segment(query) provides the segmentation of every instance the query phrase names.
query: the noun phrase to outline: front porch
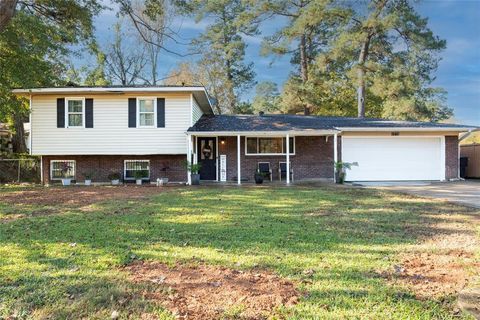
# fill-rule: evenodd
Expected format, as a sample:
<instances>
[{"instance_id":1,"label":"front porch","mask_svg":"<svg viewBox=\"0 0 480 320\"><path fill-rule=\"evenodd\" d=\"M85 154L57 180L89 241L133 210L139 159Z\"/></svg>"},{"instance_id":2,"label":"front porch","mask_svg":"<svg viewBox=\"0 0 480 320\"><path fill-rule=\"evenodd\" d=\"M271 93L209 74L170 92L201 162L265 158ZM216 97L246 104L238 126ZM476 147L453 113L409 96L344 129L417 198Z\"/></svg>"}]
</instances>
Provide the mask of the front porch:
<instances>
[{"instance_id":1,"label":"front porch","mask_svg":"<svg viewBox=\"0 0 480 320\"><path fill-rule=\"evenodd\" d=\"M201 180L206 181L241 184L254 182L254 175L258 168L260 163L270 168L271 177L266 177L265 181L286 184L291 184L292 180L299 181L314 180L318 181L325 180L333 181L335 177L334 163L340 159L340 148L341 140L336 130L320 130L313 132L296 132L292 131L282 132L244 132L240 133L230 132L215 133L215 132L187 133L187 154L190 162L203 164L200 172ZM188 174L188 184L192 183Z\"/></svg>"}]
</instances>

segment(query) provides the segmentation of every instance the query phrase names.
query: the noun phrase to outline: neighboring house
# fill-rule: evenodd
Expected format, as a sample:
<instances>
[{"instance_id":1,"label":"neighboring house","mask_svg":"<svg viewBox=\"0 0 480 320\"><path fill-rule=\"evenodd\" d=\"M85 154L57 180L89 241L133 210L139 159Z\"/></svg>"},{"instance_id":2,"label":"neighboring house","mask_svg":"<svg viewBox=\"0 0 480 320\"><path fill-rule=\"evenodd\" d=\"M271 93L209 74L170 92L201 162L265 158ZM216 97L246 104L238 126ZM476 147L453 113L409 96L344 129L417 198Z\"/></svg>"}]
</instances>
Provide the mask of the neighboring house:
<instances>
[{"instance_id":1,"label":"neighboring house","mask_svg":"<svg viewBox=\"0 0 480 320\"><path fill-rule=\"evenodd\" d=\"M201 163L201 180L250 182L260 162L268 162L274 180L279 179L279 168L282 161L286 172L293 171L295 180L318 179L334 179L334 161L358 162L347 175L347 180L358 181L403 180L445 180L458 178L459 164L458 135L476 128L461 125L367 119L289 115L214 115L204 87L88 87L17 89L13 93L30 98L31 118L30 150L32 154L42 156L42 181L48 183L62 178L62 165L68 161L68 175L81 182L85 173L95 171L95 181L107 181L108 174L113 171L121 173L125 180L133 180L136 170L147 170L151 181L166 176L171 181L189 182L190 178L184 166L185 160ZM290 175L285 176L286 183L290 182Z\"/></svg>"},{"instance_id":2,"label":"neighboring house","mask_svg":"<svg viewBox=\"0 0 480 320\"><path fill-rule=\"evenodd\" d=\"M10 153L13 152L12 139L12 135L10 130L7 124L3 123L0 123L0 154Z\"/></svg>"},{"instance_id":3,"label":"neighboring house","mask_svg":"<svg viewBox=\"0 0 480 320\"><path fill-rule=\"evenodd\" d=\"M13 144L12 142L13 134L11 130L8 125L4 123L0 123L0 154L9 154L13 152ZM25 145L27 146L27 150L30 143L29 141L30 125L29 123L24 123Z\"/></svg>"},{"instance_id":4,"label":"neighboring house","mask_svg":"<svg viewBox=\"0 0 480 320\"><path fill-rule=\"evenodd\" d=\"M460 156L465 162L465 171L462 175L466 178L480 178L480 143L471 143L469 144L460 144Z\"/></svg>"}]
</instances>

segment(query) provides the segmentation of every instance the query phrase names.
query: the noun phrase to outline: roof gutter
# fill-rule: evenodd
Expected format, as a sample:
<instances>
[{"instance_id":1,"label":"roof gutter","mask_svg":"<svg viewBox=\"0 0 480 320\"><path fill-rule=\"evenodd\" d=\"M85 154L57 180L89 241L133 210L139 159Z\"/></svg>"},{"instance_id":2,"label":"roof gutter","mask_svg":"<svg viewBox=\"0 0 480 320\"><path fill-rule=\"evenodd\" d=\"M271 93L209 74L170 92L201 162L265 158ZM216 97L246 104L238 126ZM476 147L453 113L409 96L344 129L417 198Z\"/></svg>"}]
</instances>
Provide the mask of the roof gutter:
<instances>
[{"instance_id":1,"label":"roof gutter","mask_svg":"<svg viewBox=\"0 0 480 320\"><path fill-rule=\"evenodd\" d=\"M303 136L311 136L328 135L332 135L341 131L334 129L326 129L324 130L295 130L273 131L190 131L184 132L188 135L205 136L239 136L237 135L246 136L252 136L256 137L261 136L272 137L276 137L283 136L287 134L294 136L294 135Z\"/></svg>"},{"instance_id":2,"label":"roof gutter","mask_svg":"<svg viewBox=\"0 0 480 320\"><path fill-rule=\"evenodd\" d=\"M462 127L457 127L337 127L335 128L343 132L345 131L356 132L364 132L373 131L380 132L403 131L424 131L428 132L437 131L449 131L464 132L474 130L478 130L478 128L470 127Z\"/></svg>"},{"instance_id":3,"label":"roof gutter","mask_svg":"<svg viewBox=\"0 0 480 320\"><path fill-rule=\"evenodd\" d=\"M196 87L120 87L116 88L100 87L73 87L51 88L43 88L21 89L13 89L11 93L18 94L32 94L36 93L41 94L70 93L113 93L136 92L178 92L195 91L199 91L207 93L204 87L200 87L194 86Z\"/></svg>"},{"instance_id":4,"label":"roof gutter","mask_svg":"<svg viewBox=\"0 0 480 320\"><path fill-rule=\"evenodd\" d=\"M464 140L470 136L471 136L472 133L480 131L480 128L476 128L478 129L472 129L467 132L459 138L459 142L463 140Z\"/></svg>"}]
</instances>

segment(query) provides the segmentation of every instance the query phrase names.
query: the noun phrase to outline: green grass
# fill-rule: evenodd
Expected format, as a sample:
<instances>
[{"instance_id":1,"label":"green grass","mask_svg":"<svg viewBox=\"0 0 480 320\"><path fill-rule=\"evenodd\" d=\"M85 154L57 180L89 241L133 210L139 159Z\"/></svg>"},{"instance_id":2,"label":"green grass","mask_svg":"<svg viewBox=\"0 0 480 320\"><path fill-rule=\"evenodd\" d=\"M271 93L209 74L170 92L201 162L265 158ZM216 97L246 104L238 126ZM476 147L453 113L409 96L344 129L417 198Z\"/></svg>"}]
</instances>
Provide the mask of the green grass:
<instances>
[{"instance_id":1,"label":"green grass","mask_svg":"<svg viewBox=\"0 0 480 320\"><path fill-rule=\"evenodd\" d=\"M391 285L377 275L379 270L391 270L398 254L415 246L421 236L436 232L428 225L440 219L443 212L463 214L471 211L466 209L405 196L360 189L338 188L200 188L170 189L146 199L109 201L95 204L94 209L88 212L58 204L56 213L44 216L37 215L2 221L2 217L37 210L34 206L13 206L0 203L0 318L15 314L20 319L51 317L61 319L93 318L104 319L114 310L119 311L121 318L138 318L143 313L155 314L161 319L170 319L169 313L156 304L141 297L141 285L130 283L119 267L136 259L156 260L171 264L179 261L192 262L203 261L210 264L239 268L262 267L298 282L306 294L292 309L281 308L279 316L294 319L459 319L452 313L454 297L421 301L405 288ZM313 277L303 274L308 269L314 269ZM8 189L0 189L0 193L12 191Z\"/></svg>"}]
</instances>

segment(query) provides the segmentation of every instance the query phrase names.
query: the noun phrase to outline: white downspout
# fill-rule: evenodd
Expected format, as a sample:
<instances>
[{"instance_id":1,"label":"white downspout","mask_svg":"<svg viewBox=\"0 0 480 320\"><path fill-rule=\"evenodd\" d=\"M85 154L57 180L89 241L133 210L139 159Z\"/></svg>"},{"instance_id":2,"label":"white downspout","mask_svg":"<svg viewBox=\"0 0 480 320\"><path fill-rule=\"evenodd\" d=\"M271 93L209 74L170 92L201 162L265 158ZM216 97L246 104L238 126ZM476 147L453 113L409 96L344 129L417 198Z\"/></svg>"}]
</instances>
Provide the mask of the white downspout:
<instances>
[{"instance_id":1,"label":"white downspout","mask_svg":"<svg viewBox=\"0 0 480 320\"><path fill-rule=\"evenodd\" d=\"M191 156L192 150L192 140L190 135L188 133L186 137L187 141L187 163L190 165L192 162ZM187 169L187 184L190 185L191 185L191 173L189 169Z\"/></svg>"},{"instance_id":2,"label":"white downspout","mask_svg":"<svg viewBox=\"0 0 480 320\"><path fill-rule=\"evenodd\" d=\"M240 161L241 157L241 136L239 135L237 135L237 184L240 185L241 183L241 165Z\"/></svg>"},{"instance_id":3,"label":"white downspout","mask_svg":"<svg viewBox=\"0 0 480 320\"><path fill-rule=\"evenodd\" d=\"M33 129L32 122L32 96L30 93L29 102L29 123L30 127L29 136L29 154L32 155L32 127Z\"/></svg>"},{"instance_id":4,"label":"white downspout","mask_svg":"<svg viewBox=\"0 0 480 320\"><path fill-rule=\"evenodd\" d=\"M333 145L334 143L334 169L333 167L334 175L334 182L336 179L336 172L335 165L338 161L338 135L336 132L334 135Z\"/></svg>"},{"instance_id":5,"label":"white downspout","mask_svg":"<svg viewBox=\"0 0 480 320\"><path fill-rule=\"evenodd\" d=\"M289 139L289 135L287 132L286 137L286 181L287 185L290 184L290 156Z\"/></svg>"}]
</instances>

